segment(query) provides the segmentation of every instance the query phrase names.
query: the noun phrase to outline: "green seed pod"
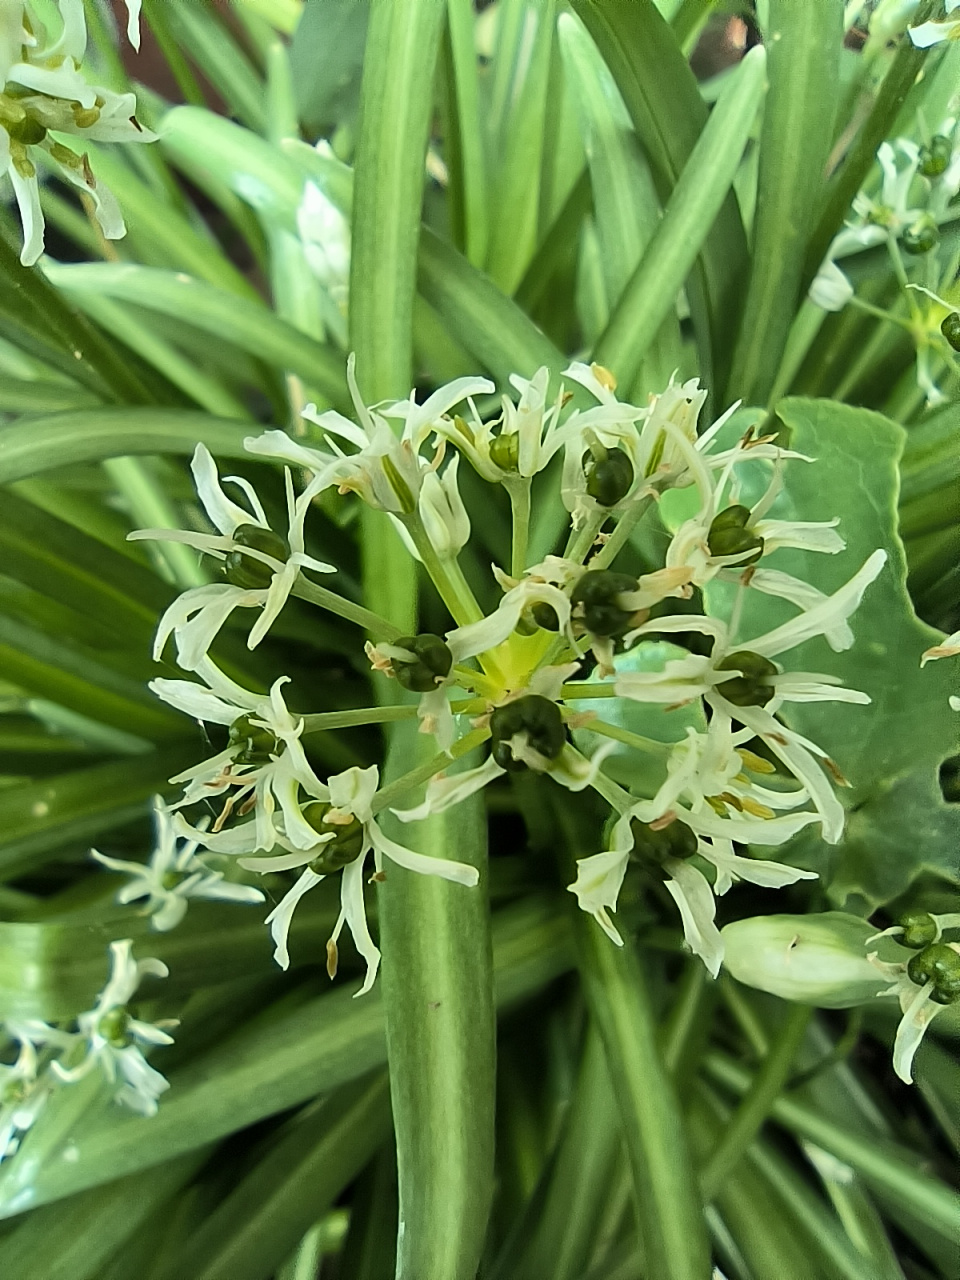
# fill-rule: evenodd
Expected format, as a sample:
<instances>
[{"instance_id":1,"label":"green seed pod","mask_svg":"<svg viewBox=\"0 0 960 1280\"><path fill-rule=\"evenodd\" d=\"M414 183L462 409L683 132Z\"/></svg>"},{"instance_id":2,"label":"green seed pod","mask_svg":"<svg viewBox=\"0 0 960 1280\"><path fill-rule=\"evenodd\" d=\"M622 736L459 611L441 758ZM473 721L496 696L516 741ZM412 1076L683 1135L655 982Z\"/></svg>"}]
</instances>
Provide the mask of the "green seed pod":
<instances>
[{"instance_id":1,"label":"green seed pod","mask_svg":"<svg viewBox=\"0 0 960 1280\"><path fill-rule=\"evenodd\" d=\"M246 555L241 551L232 551L227 554L225 562L225 575L230 584L246 589L262 589L269 586L274 572L270 566L255 558ZM271 530L252 524L238 526L232 535L233 542L242 547L249 547L269 555L280 561L286 561L290 553L289 545L285 538Z\"/></svg>"},{"instance_id":2,"label":"green seed pod","mask_svg":"<svg viewBox=\"0 0 960 1280\"><path fill-rule=\"evenodd\" d=\"M532 617L539 628L553 632L559 631L559 618L553 606L543 601L538 601L533 604L530 611Z\"/></svg>"},{"instance_id":3,"label":"green seed pod","mask_svg":"<svg viewBox=\"0 0 960 1280\"><path fill-rule=\"evenodd\" d=\"M583 460L587 493L603 507L613 507L629 493L634 481L634 468L626 452L618 447L605 451L606 456L598 459L591 453L585 454Z\"/></svg>"},{"instance_id":4,"label":"green seed pod","mask_svg":"<svg viewBox=\"0 0 960 1280\"><path fill-rule=\"evenodd\" d=\"M939 232L935 223L927 217L920 219L901 233L900 242L905 252L915 256L923 255L933 250L939 242Z\"/></svg>"},{"instance_id":5,"label":"green seed pod","mask_svg":"<svg viewBox=\"0 0 960 1280\"><path fill-rule=\"evenodd\" d=\"M325 804L314 804L305 809L304 814L309 824L320 834L334 834L334 839L324 843L316 857L306 865L317 875L329 875L341 870L360 856L364 842L363 826L354 816L348 824L333 824L323 821L332 806Z\"/></svg>"},{"instance_id":6,"label":"green seed pod","mask_svg":"<svg viewBox=\"0 0 960 1280\"><path fill-rule=\"evenodd\" d=\"M504 471L517 472L519 468L519 433L514 432L498 435L490 444L490 456L492 461Z\"/></svg>"},{"instance_id":7,"label":"green seed pod","mask_svg":"<svg viewBox=\"0 0 960 1280\"><path fill-rule=\"evenodd\" d=\"M631 857L647 872L660 879L664 879L663 864L668 859L686 860L697 852L697 836L684 822L675 821L662 828L654 829L634 818L631 824L631 830L634 837L634 849Z\"/></svg>"},{"instance_id":8,"label":"green seed pod","mask_svg":"<svg viewBox=\"0 0 960 1280\"><path fill-rule=\"evenodd\" d=\"M391 665L398 681L403 688L416 692L429 692L437 688L437 677L444 678L450 673L453 660L451 650L440 637L430 633L424 633L419 635L402 637L393 642L391 647L406 650L414 654L416 658L411 662L391 655Z\"/></svg>"},{"instance_id":9,"label":"green seed pod","mask_svg":"<svg viewBox=\"0 0 960 1280\"><path fill-rule=\"evenodd\" d=\"M930 997L938 1003L948 1005L960 999L960 955L950 945L943 943L934 943L910 958L907 967L907 973L912 982L920 986L933 981L934 987Z\"/></svg>"},{"instance_id":10,"label":"green seed pod","mask_svg":"<svg viewBox=\"0 0 960 1280\"><path fill-rule=\"evenodd\" d=\"M47 134L47 129L38 121L27 115L23 120L6 126L9 137L14 141L18 142L25 146L37 144L43 141Z\"/></svg>"},{"instance_id":11,"label":"green seed pod","mask_svg":"<svg viewBox=\"0 0 960 1280\"><path fill-rule=\"evenodd\" d=\"M722 659L716 666L717 671L738 670L744 674L722 681L717 687L721 696L736 706L764 706L773 696L773 689L769 683L770 678L779 674L777 667L767 659L749 651L738 651Z\"/></svg>"},{"instance_id":12,"label":"green seed pod","mask_svg":"<svg viewBox=\"0 0 960 1280\"><path fill-rule=\"evenodd\" d=\"M956 312L952 312L945 316L940 326L941 332L951 347L956 351L960 352L960 313Z\"/></svg>"},{"instance_id":13,"label":"green seed pod","mask_svg":"<svg viewBox=\"0 0 960 1280\"><path fill-rule=\"evenodd\" d=\"M899 924L904 931L899 940L902 944L913 949L919 950L928 946L936 941L938 933L936 922L929 913L921 911L914 911L906 913L900 917Z\"/></svg>"},{"instance_id":14,"label":"green seed pod","mask_svg":"<svg viewBox=\"0 0 960 1280\"><path fill-rule=\"evenodd\" d=\"M942 135L936 135L931 140L930 144L921 148L919 156L919 172L924 176L930 178L938 177L945 172L950 162L952 150L950 139Z\"/></svg>"},{"instance_id":15,"label":"green seed pod","mask_svg":"<svg viewBox=\"0 0 960 1280\"><path fill-rule=\"evenodd\" d=\"M248 765L266 765L279 750L279 741L270 730L253 723L252 714L245 714L233 722L229 729L228 741L230 746L236 749L234 753L235 762Z\"/></svg>"},{"instance_id":16,"label":"green seed pod","mask_svg":"<svg viewBox=\"0 0 960 1280\"><path fill-rule=\"evenodd\" d=\"M586 572L578 581L572 593L571 600L574 607L578 606L577 615L583 622L588 632L600 636L614 636L626 630L629 625L635 611L622 608L617 602L617 598L624 593L635 592L639 586L638 580L628 575L604 570Z\"/></svg>"},{"instance_id":17,"label":"green seed pod","mask_svg":"<svg viewBox=\"0 0 960 1280\"><path fill-rule=\"evenodd\" d=\"M102 1017L98 1023L97 1030L112 1047L121 1048L129 1044L130 1040L127 1031L131 1017L125 1008L114 1008Z\"/></svg>"},{"instance_id":18,"label":"green seed pod","mask_svg":"<svg viewBox=\"0 0 960 1280\"><path fill-rule=\"evenodd\" d=\"M870 1003L891 986L891 981L866 958L869 951L879 949L867 943L875 928L859 917L840 912L829 912L820 914L762 916L747 918L727 925L720 931L725 947L724 966L737 981L794 1002L825 1008L846 1008Z\"/></svg>"},{"instance_id":19,"label":"green seed pod","mask_svg":"<svg viewBox=\"0 0 960 1280\"><path fill-rule=\"evenodd\" d=\"M525 762L514 758L509 743L516 734L526 734L528 746L550 761L560 756L567 739L561 712L557 705L541 695L526 695L495 709L490 719L491 741L491 752L497 764L510 772L518 772L527 768Z\"/></svg>"},{"instance_id":20,"label":"green seed pod","mask_svg":"<svg viewBox=\"0 0 960 1280\"><path fill-rule=\"evenodd\" d=\"M719 512L711 523L707 538L708 547L712 556L726 556L751 551L756 553L738 562L738 567L744 567L757 561L763 553L763 540L748 530L747 525L750 514L749 509L740 505L734 505Z\"/></svg>"}]
</instances>

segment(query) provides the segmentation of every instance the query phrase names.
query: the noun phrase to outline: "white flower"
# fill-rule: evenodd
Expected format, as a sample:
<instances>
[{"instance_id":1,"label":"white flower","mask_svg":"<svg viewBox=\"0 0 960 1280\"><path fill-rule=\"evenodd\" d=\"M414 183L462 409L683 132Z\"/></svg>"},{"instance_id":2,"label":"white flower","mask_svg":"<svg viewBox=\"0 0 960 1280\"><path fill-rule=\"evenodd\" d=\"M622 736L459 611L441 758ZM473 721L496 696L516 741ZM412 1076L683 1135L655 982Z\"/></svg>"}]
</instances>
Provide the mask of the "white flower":
<instances>
[{"instance_id":1,"label":"white flower","mask_svg":"<svg viewBox=\"0 0 960 1280\"><path fill-rule=\"evenodd\" d=\"M715 837L696 839L696 852L717 869L713 886L692 863L683 858L664 856L659 860L667 876L665 887L674 899L680 912L686 941L692 952L701 958L713 977L717 977L723 958L723 943L715 924L715 895L725 894L735 881L742 879L767 887L778 888L801 879L816 878L815 874L774 862L738 857L730 840ZM567 888L577 897L580 908L593 916L616 945L622 945L622 939L608 913L616 909L618 897L634 845L632 822L641 815L643 809L639 806L626 811L616 822L611 834L611 849L577 861L577 880Z\"/></svg>"},{"instance_id":2,"label":"white flower","mask_svg":"<svg viewBox=\"0 0 960 1280\"><path fill-rule=\"evenodd\" d=\"M385 857L408 870L438 877L469 887L478 885L479 871L467 864L417 853L388 838L379 827L373 814L373 802L379 783L379 770L375 765L363 770L355 766L329 778L317 797L328 807L317 806L312 847L296 848L284 832L276 832L275 842L288 851L284 855L240 857L243 868L263 873L303 868L299 879L267 918L275 944L274 960L284 969L289 968L288 935L293 912L302 897L325 877L342 868L340 916L327 945L328 972L334 977L337 966L337 941L345 923L367 965L365 981L358 995L366 994L375 982L380 955L367 927L363 897L364 864L371 849L374 855L375 879L383 879ZM253 822L203 838L209 847L225 854L251 854L264 847Z\"/></svg>"},{"instance_id":3,"label":"white flower","mask_svg":"<svg viewBox=\"0 0 960 1280\"><path fill-rule=\"evenodd\" d=\"M286 834L296 848L309 848L316 843L316 833L301 813L300 788L313 798L325 797L325 788L307 762L300 739L303 729L303 719L295 719L286 707L280 688L290 677L279 677L267 695L251 693L228 678L207 658L197 668L207 687L191 682L157 678L148 687L164 701L196 719L231 727L230 742L224 750L169 780L174 783L187 782L184 795L174 809L226 795L226 802L213 829L215 833L234 812L241 816L253 810L258 849L271 849L276 831L271 818L278 804L283 814ZM203 833L197 837L205 847L216 848L210 837Z\"/></svg>"},{"instance_id":4,"label":"white flower","mask_svg":"<svg viewBox=\"0 0 960 1280\"><path fill-rule=\"evenodd\" d=\"M254 454L283 459L310 470L315 476L309 490L312 494L336 484L340 492L356 492L369 506L403 516L416 511L424 475L431 467L419 453L427 438L442 426L449 409L469 396L494 390L493 384L483 377L460 378L439 388L420 406L412 393L410 399L368 408L363 402L355 377L355 358L352 353L347 360L347 380L359 425L333 409L318 415L315 406L306 406L302 416L323 429L329 453L298 442L281 431L274 430L245 440L245 447ZM356 446L356 452L347 455L331 436ZM391 424L391 418L403 422L399 437Z\"/></svg>"},{"instance_id":5,"label":"white flower","mask_svg":"<svg viewBox=\"0 0 960 1280\"><path fill-rule=\"evenodd\" d=\"M117 901L123 904L147 898L145 913L151 915L151 926L158 931L170 931L182 921L191 898L250 903L263 902L263 894L253 887L226 881L222 873L211 870L196 854L197 841L186 841L178 851L171 811L159 796L154 798L154 810L157 832L155 849L148 864L113 859L91 849L92 856L109 869L127 874L133 877L117 894Z\"/></svg>"},{"instance_id":6,"label":"white flower","mask_svg":"<svg viewBox=\"0 0 960 1280\"><path fill-rule=\"evenodd\" d=\"M160 621L154 647L154 659L159 660L170 633L175 634L179 664L187 670L196 670L229 614L237 607L256 607L262 610L247 639L252 650L263 638L284 605L303 567L324 573L336 572L335 567L311 557L304 552L304 520L314 493L309 489L295 499L291 474L284 470L289 524L286 540L271 530L260 501L249 482L240 477L226 477L243 491L250 505L250 511L234 503L222 489L213 457L202 443L197 445L191 464L199 499L219 534L160 529L137 530L128 535L128 540L150 539L185 543L225 562L230 581L193 588L180 595L165 612Z\"/></svg>"},{"instance_id":7,"label":"white flower","mask_svg":"<svg viewBox=\"0 0 960 1280\"><path fill-rule=\"evenodd\" d=\"M349 222L316 183L308 180L305 184L302 198L297 210L297 226L307 263L319 281L327 290L337 305L344 309L348 300L351 242ZM324 148L329 152L329 143L317 143L317 150Z\"/></svg>"},{"instance_id":8,"label":"white flower","mask_svg":"<svg viewBox=\"0 0 960 1280\"><path fill-rule=\"evenodd\" d=\"M114 1093L116 1100L145 1115L154 1115L157 1110L157 1098L170 1086L165 1077L148 1064L140 1047L174 1043L172 1037L158 1025L142 1021L131 1016L126 1008L145 974L167 977L167 965L152 957L135 962L132 956L132 939L111 942L112 973L93 1010L78 1015L79 1036L86 1042L86 1056L76 1067L67 1068L58 1060L51 1064L52 1071L65 1082L76 1082L99 1065L110 1083L120 1082Z\"/></svg>"},{"instance_id":9,"label":"white flower","mask_svg":"<svg viewBox=\"0 0 960 1280\"><path fill-rule=\"evenodd\" d=\"M960 40L960 15L956 18L939 21L928 21L916 27L909 28L910 39L916 47L925 49L946 41ZM945 13L950 14L960 7L960 0L945 0Z\"/></svg>"},{"instance_id":10,"label":"white flower","mask_svg":"<svg viewBox=\"0 0 960 1280\"><path fill-rule=\"evenodd\" d=\"M52 40L35 13L19 0L3 0L0 34L0 176L9 175L21 215L24 239L20 260L27 266L36 262L43 251L44 220L40 205L35 153L42 151L61 178L84 191L90 198L105 238L118 239L126 232L115 198L94 178L82 149L83 141L148 142L156 139L135 120L136 102L134 94L119 94L89 84L79 70L87 43L82 0L57 0L63 27L57 39ZM139 40L137 20L138 0L130 0L128 32ZM78 137L81 148L79 154L56 139L56 134Z\"/></svg>"},{"instance_id":11,"label":"white flower","mask_svg":"<svg viewBox=\"0 0 960 1280\"><path fill-rule=\"evenodd\" d=\"M906 1084L911 1084L913 1059L927 1029L937 1014L957 1000L957 986L960 973L960 944L941 942L916 953L908 963L887 963L879 960L875 952L868 957L878 971L893 982L881 995L897 995L903 1015L894 1041L893 1064L896 1073ZM932 952L939 952L936 967L922 963ZM910 969L920 961L921 973L911 976ZM948 967L954 971L947 974Z\"/></svg>"},{"instance_id":12,"label":"white flower","mask_svg":"<svg viewBox=\"0 0 960 1280\"><path fill-rule=\"evenodd\" d=\"M455 559L470 538L470 521L459 492L457 480L459 457L454 457L444 470L442 476L435 470L428 470L423 478L418 507L421 519L429 541L441 560Z\"/></svg>"},{"instance_id":13,"label":"white flower","mask_svg":"<svg viewBox=\"0 0 960 1280\"><path fill-rule=\"evenodd\" d=\"M77 1038L36 1019L8 1019L3 1025L3 1037L19 1046L14 1063L0 1063L0 1162L14 1154L18 1148L23 1134L33 1125L50 1093L49 1077L44 1074L44 1063L37 1051L39 1045L52 1044L59 1049L70 1049Z\"/></svg>"}]
</instances>

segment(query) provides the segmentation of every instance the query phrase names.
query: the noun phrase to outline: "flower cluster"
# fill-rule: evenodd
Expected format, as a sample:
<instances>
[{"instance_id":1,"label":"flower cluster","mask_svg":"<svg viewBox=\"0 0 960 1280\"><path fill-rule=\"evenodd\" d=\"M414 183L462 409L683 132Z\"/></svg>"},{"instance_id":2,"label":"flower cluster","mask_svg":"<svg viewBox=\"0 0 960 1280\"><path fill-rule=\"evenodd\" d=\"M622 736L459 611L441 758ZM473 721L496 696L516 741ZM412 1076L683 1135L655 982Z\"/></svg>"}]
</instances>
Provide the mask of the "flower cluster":
<instances>
[{"instance_id":1,"label":"flower cluster","mask_svg":"<svg viewBox=\"0 0 960 1280\"><path fill-rule=\"evenodd\" d=\"M278 964L289 965L288 932L296 903L325 877L341 874L341 913L327 947L328 971L336 972L338 936L346 923L367 966L362 992L374 982L380 956L365 919L362 878L371 852L374 882L389 874L387 863L471 887L479 878L473 866L417 853L387 836L377 818L386 808L411 825L443 812L505 775L532 771L575 793L591 787L613 810L607 849L580 859L572 892L615 943L622 939L611 917L630 865L675 899L687 943L715 976L724 957L714 901L740 879L773 888L814 874L748 854L746 847L777 847L811 824L832 844L841 838L845 813L834 791L844 775L822 748L790 727L785 710L794 702L870 700L829 675L784 667L784 655L817 636L838 652L855 643L849 620L886 559L878 550L832 595L769 564L784 547L833 556L845 548L836 521L807 522L777 517L784 468L813 461L732 420L736 404L704 431L698 422L707 395L696 379L671 385L641 406L620 401L609 370L575 363L551 396L549 370L510 379L517 399L504 395L495 418L481 412L476 399L495 390L486 378L461 377L429 396L367 406L360 396L352 357L346 371L357 422L335 411L304 413L318 433L302 439L274 429L246 442L250 454L284 463L289 522L285 536L271 530L255 493L242 479L246 509L226 498L209 454L199 445L192 464L200 498L218 534L147 532L131 536L177 538L215 557L228 580L184 592L161 619L156 653L173 634L179 664L202 681L157 679L150 685L158 696L192 717L228 730L223 749L171 781L185 785L174 822L181 836L258 874L298 873L269 918ZM210 644L237 605L260 609L248 643L260 640L291 592L362 625L375 637L365 643L374 681L387 676L414 696L397 713L414 717L439 750L432 776L419 769L383 788L377 764L321 778L303 745L326 716L291 713L280 677L267 695L249 691L227 676L209 656ZM334 571L305 553L305 519L314 496L332 488L384 513L434 584L454 623L443 632L406 635L346 597L306 581L301 570ZM492 565L491 607L482 608L457 563L472 526L458 486L461 459L490 485L503 488L514 518L510 567ZM686 490L686 516L668 537L662 563L640 569L629 536L671 490ZM685 707L687 733L671 745L638 738L594 708L631 706ZM528 554L531 501L549 502L555 458L569 527L566 545L534 564ZM603 770L617 744L655 751L662 763L662 782L650 791L625 789ZM753 635L741 627L744 601L777 596L788 619ZM490 754L475 768L447 772L446 765L486 741ZM180 812L199 803L216 816L208 828ZM426 780L421 801L403 809L393 803ZM289 466L298 468L303 491L295 497ZM667 650L659 665L634 659Z\"/></svg>"},{"instance_id":2,"label":"flower cluster","mask_svg":"<svg viewBox=\"0 0 960 1280\"><path fill-rule=\"evenodd\" d=\"M953 216L954 201L960 189L960 99L954 98L950 114L922 144L903 137L882 144L877 152L878 184L860 192L853 201L853 218L833 239L826 258L810 288L809 298L825 311L839 311L851 303L876 314L873 304L862 302L838 262L859 250L885 245L903 289L898 308L882 314L909 334L916 348L917 382L929 406L945 403L946 397L938 384L933 363L936 357L949 368L960 345L960 307L941 295L951 292L954 270L951 262L939 263L940 227ZM916 44L921 32L951 25L947 23L929 23L910 31Z\"/></svg>"},{"instance_id":3,"label":"flower cluster","mask_svg":"<svg viewBox=\"0 0 960 1280\"><path fill-rule=\"evenodd\" d=\"M28 0L4 0L0 21L0 174L9 176L20 212L24 241L20 260L27 266L36 262L43 250L44 221L40 203L37 162L40 156L62 178L82 191L91 200L104 237L117 240L126 233L117 201L95 178L83 148L86 142L150 142L156 137L137 122L134 94L120 94L89 84L80 71L87 40L83 0L57 0L61 29L50 32ZM139 48L139 0L125 0L129 15L128 39ZM76 147L60 139L76 139Z\"/></svg>"},{"instance_id":4,"label":"flower cluster","mask_svg":"<svg viewBox=\"0 0 960 1280\"><path fill-rule=\"evenodd\" d=\"M24 1133L33 1125L50 1094L62 1083L73 1083L99 1070L112 1087L114 1100L143 1115L155 1115L158 1097L170 1087L165 1077L147 1062L143 1049L174 1042L166 1029L176 1025L176 1021L148 1022L136 1017L129 1006L144 976L167 977L167 965L154 958L134 960L131 939L111 942L111 976L92 1009L76 1016L74 1028L52 1026L38 1019L8 1019L2 1026L2 1037L16 1056L12 1063L0 1063L0 1161L16 1152Z\"/></svg>"}]
</instances>

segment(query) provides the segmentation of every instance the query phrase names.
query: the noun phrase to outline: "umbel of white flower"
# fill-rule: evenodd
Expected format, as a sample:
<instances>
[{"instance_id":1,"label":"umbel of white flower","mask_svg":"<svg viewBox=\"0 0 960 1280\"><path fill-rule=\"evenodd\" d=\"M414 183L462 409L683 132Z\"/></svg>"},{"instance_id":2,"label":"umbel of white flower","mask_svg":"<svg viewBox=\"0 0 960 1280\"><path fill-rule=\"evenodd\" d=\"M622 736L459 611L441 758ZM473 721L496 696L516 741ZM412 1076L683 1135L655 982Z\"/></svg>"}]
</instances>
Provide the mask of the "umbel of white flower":
<instances>
[{"instance_id":1,"label":"umbel of white flower","mask_svg":"<svg viewBox=\"0 0 960 1280\"><path fill-rule=\"evenodd\" d=\"M151 142L156 136L136 122L136 97L88 84L80 69L87 45L83 0L56 0L61 21L60 30L48 30L35 6L23 0L2 0L0 12L0 176L7 174L13 187L23 226L22 263L33 265L43 252L44 221L40 203L37 161L41 159L62 178L82 191L93 201L96 216L106 239L119 239L125 234L123 219L114 197L94 176L82 148L85 142ZM139 0L126 0L129 15L128 38L139 48Z\"/></svg>"}]
</instances>

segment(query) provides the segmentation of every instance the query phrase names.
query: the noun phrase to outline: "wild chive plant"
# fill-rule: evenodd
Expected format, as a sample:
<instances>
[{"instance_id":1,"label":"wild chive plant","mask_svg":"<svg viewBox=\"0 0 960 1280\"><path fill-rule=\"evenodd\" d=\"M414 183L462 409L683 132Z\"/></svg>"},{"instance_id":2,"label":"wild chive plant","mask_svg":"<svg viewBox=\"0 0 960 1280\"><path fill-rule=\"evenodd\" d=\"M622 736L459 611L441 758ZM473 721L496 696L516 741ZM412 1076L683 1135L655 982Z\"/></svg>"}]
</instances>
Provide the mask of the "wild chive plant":
<instances>
[{"instance_id":1,"label":"wild chive plant","mask_svg":"<svg viewBox=\"0 0 960 1280\"><path fill-rule=\"evenodd\" d=\"M960 1217L945 1168L959 1083L949 1044L960 1032L956 529L960 295L960 53L952 4L505 0L237 1L226 9L176 0L120 8L71 0L0 0L0 142L11 202L0 236L0 680L0 869L0 1266L16 1277L328 1277L422 1280L952 1275Z\"/></svg>"}]
</instances>

